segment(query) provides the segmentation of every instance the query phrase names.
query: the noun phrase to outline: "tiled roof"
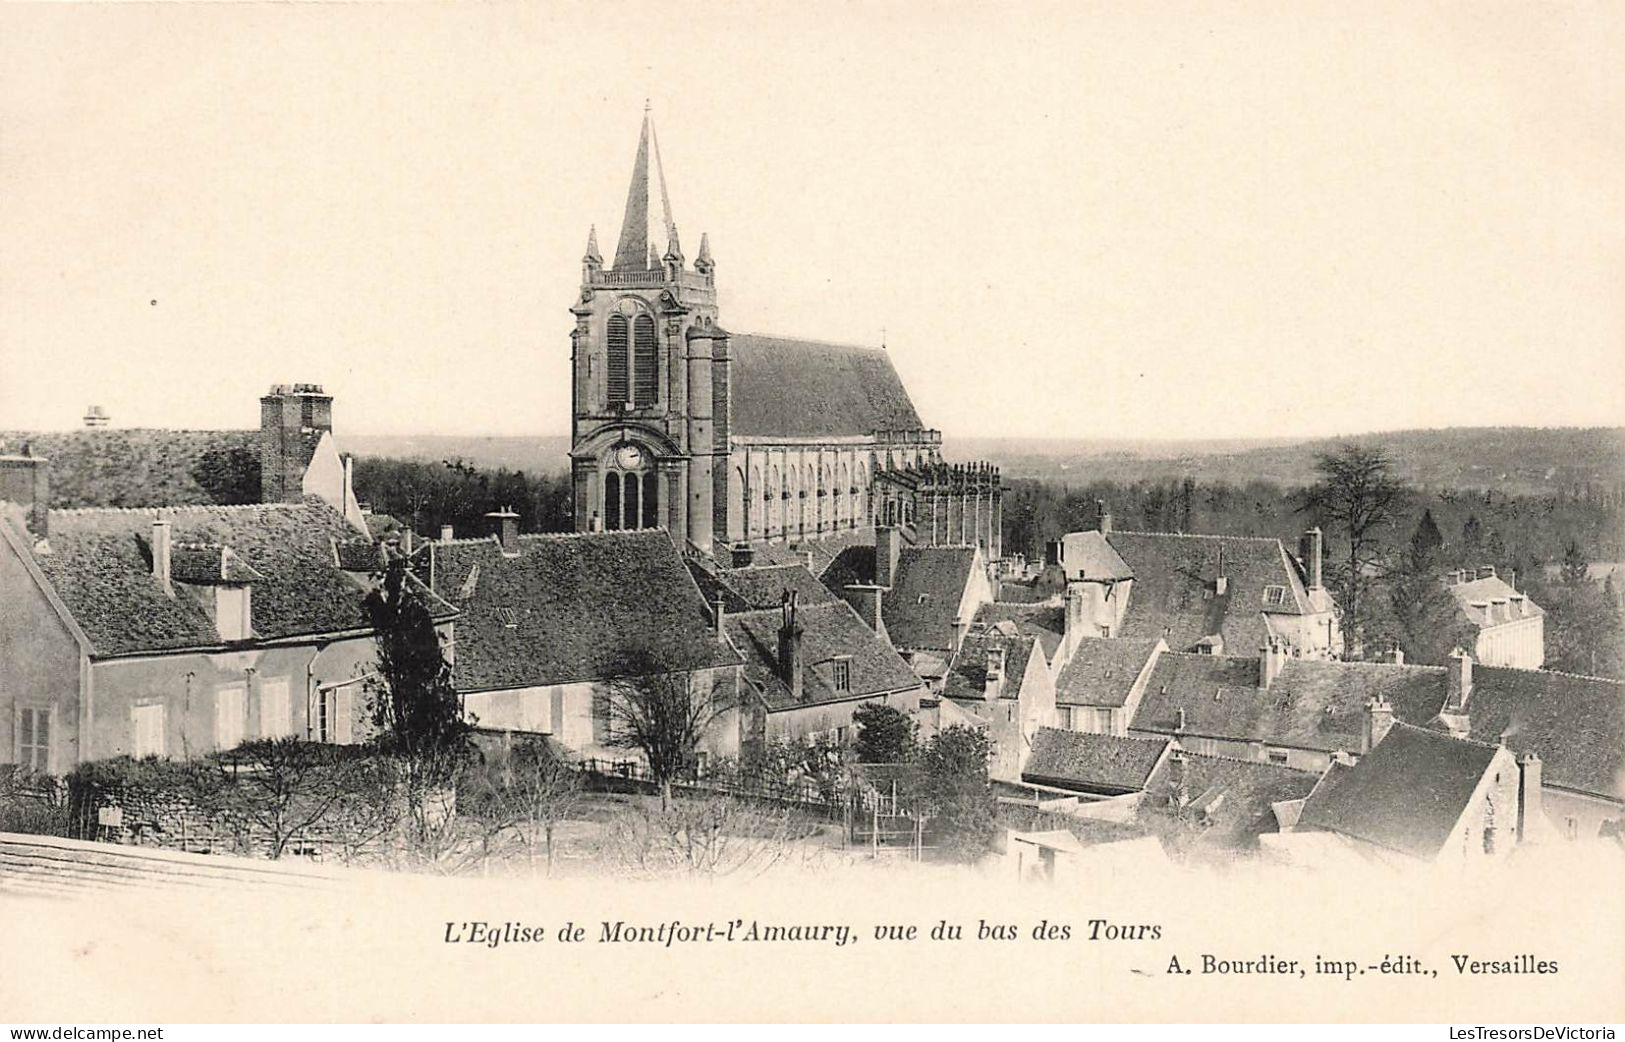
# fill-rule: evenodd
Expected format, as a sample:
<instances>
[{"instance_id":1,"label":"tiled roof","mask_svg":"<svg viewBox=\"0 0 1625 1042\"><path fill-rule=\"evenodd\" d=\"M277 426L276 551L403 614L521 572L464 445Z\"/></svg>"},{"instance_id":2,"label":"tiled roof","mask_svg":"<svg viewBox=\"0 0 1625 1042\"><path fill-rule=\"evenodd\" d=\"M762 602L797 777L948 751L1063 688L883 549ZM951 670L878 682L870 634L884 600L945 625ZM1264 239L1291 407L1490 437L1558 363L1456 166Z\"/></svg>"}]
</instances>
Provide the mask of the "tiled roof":
<instances>
[{"instance_id":1,"label":"tiled roof","mask_svg":"<svg viewBox=\"0 0 1625 1042\"><path fill-rule=\"evenodd\" d=\"M886 351L878 349L742 334L730 338L731 432L738 437L810 437L872 434L878 431L915 431L924 427Z\"/></svg>"},{"instance_id":2,"label":"tiled roof","mask_svg":"<svg viewBox=\"0 0 1625 1042\"><path fill-rule=\"evenodd\" d=\"M1084 733L1045 727L1034 735L1030 757L1022 773L1023 780L1032 783L1110 795L1141 791L1169 745L1167 739L1146 739Z\"/></svg>"},{"instance_id":3,"label":"tiled roof","mask_svg":"<svg viewBox=\"0 0 1625 1042\"><path fill-rule=\"evenodd\" d=\"M1467 582L1452 584L1446 587L1466 617L1476 626L1482 629L1543 615L1543 610L1534 602L1517 591L1502 578L1491 576Z\"/></svg>"},{"instance_id":4,"label":"tiled roof","mask_svg":"<svg viewBox=\"0 0 1625 1042\"><path fill-rule=\"evenodd\" d=\"M1062 548L1061 563L1068 580L1115 581L1134 578L1134 571L1102 533L1097 530L1066 533L1061 539Z\"/></svg>"},{"instance_id":5,"label":"tiled roof","mask_svg":"<svg viewBox=\"0 0 1625 1042\"><path fill-rule=\"evenodd\" d=\"M1036 638L1039 642L1048 661L1052 661L1064 637L1064 607L1035 604L1015 604L999 602L980 606L972 625L983 628L991 627L1001 622L1011 622L1019 633Z\"/></svg>"},{"instance_id":6,"label":"tiled roof","mask_svg":"<svg viewBox=\"0 0 1625 1042\"><path fill-rule=\"evenodd\" d=\"M1107 638L1082 638L1056 681L1056 704L1112 708L1123 707L1126 703L1131 689L1158 645L1157 639Z\"/></svg>"},{"instance_id":7,"label":"tiled roof","mask_svg":"<svg viewBox=\"0 0 1625 1042\"><path fill-rule=\"evenodd\" d=\"M770 710L792 709L796 706L849 699L918 688L922 682L885 640L869 629L846 603L835 599L829 603L797 606L797 620L802 630L801 643L803 700L797 703L778 674L779 632L783 621L781 608L726 615L725 625L730 640L745 657L745 679L759 693ZM834 687L833 660L844 655L849 658L849 690L839 691Z\"/></svg>"},{"instance_id":8,"label":"tiled roof","mask_svg":"<svg viewBox=\"0 0 1625 1042\"><path fill-rule=\"evenodd\" d=\"M460 692L534 686L612 678L647 668L651 660L675 671L737 664L738 658L717 640L709 620L709 610L671 541L662 530L519 536L517 556L504 556L496 539L459 540L433 546L436 589L463 612L458 620L454 679Z\"/></svg>"},{"instance_id":9,"label":"tiled roof","mask_svg":"<svg viewBox=\"0 0 1625 1042\"><path fill-rule=\"evenodd\" d=\"M1302 810L1298 826L1323 829L1422 858L1437 856L1498 752L1497 746L1453 738L1441 732L1396 723L1381 742L1352 767L1317 788Z\"/></svg>"},{"instance_id":10,"label":"tiled roof","mask_svg":"<svg viewBox=\"0 0 1625 1042\"><path fill-rule=\"evenodd\" d=\"M170 575L176 581L204 585L214 585L228 583L249 583L261 580L265 577L248 565L229 547L213 543L174 543L172 547Z\"/></svg>"},{"instance_id":11,"label":"tiled roof","mask_svg":"<svg viewBox=\"0 0 1625 1042\"><path fill-rule=\"evenodd\" d=\"M755 545L754 564L758 566L800 564L806 566L816 575L830 583L828 573L836 561L851 552L868 555L870 572L872 576L872 555L875 536L873 527L864 526L786 542L759 543ZM832 585L832 589L839 590L839 585Z\"/></svg>"},{"instance_id":12,"label":"tiled roof","mask_svg":"<svg viewBox=\"0 0 1625 1042\"><path fill-rule=\"evenodd\" d=\"M807 606L835 601L836 596L803 565L793 564L739 569L718 569L716 580L732 594L739 606L728 609L738 611L779 607L785 590L796 591L800 605Z\"/></svg>"},{"instance_id":13,"label":"tiled roof","mask_svg":"<svg viewBox=\"0 0 1625 1042\"><path fill-rule=\"evenodd\" d=\"M1204 737L1232 737L1248 741L1261 731L1265 702L1257 696L1258 659L1170 652L1159 655L1131 725L1131 729L1173 734L1178 727L1179 710L1184 709L1184 733Z\"/></svg>"},{"instance_id":14,"label":"tiled roof","mask_svg":"<svg viewBox=\"0 0 1625 1042\"><path fill-rule=\"evenodd\" d=\"M1259 659L1172 653L1159 656L1132 726L1135 730L1173 733L1183 708L1186 734L1329 752L1360 750L1366 703L1379 696L1391 703L1396 719L1421 726L1437 715L1445 699L1445 672L1443 668L1289 659L1268 689L1258 689Z\"/></svg>"},{"instance_id":15,"label":"tiled roof","mask_svg":"<svg viewBox=\"0 0 1625 1042\"><path fill-rule=\"evenodd\" d=\"M1113 532L1109 541L1133 571L1134 581L1122 635L1134 637L1162 637L1175 652L1191 649L1205 635L1220 634L1231 651L1250 653L1265 645L1269 635L1262 614L1303 614L1312 610L1296 564L1287 554L1279 540L1244 537ZM1225 595L1215 593L1221 548L1227 582ZM1266 594L1270 587L1280 588L1279 604Z\"/></svg>"},{"instance_id":16,"label":"tiled roof","mask_svg":"<svg viewBox=\"0 0 1625 1042\"><path fill-rule=\"evenodd\" d=\"M1175 847L1190 843L1232 849L1255 847L1259 834L1279 831L1272 804L1305 798L1317 784L1320 774L1272 764L1185 753L1167 755L1145 786L1138 822L1163 834L1166 842ZM1189 802L1183 810L1171 804L1171 795L1180 787L1175 783L1182 769L1185 778L1183 789ZM1195 815L1204 822L1194 833L1186 822Z\"/></svg>"},{"instance_id":17,"label":"tiled roof","mask_svg":"<svg viewBox=\"0 0 1625 1042\"><path fill-rule=\"evenodd\" d=\"M951 661L942 692L948 697L980 700L985 697L988 653L993 650L1003 650L1005 656L1003 696L1017 698L1036 642L1032 637L1008 636L994 632L980 632L967 635Z\"/></svg>"},{"instance_id":18,"label":"tiled roof","mask_svg":"<svg viewBox=\"0 0 1625 1042\"><path fill-rule=\"evenodd\" d=\"M895 645L902 648L948 650L953 647L954 627L965 591L972 578L976 550L969 547L905 547L900 551L898 567L892 587L882 595L882 613L887 632Z\"/></svg>"},{"instance_id":19,"label":"tiled roof","mask_svg":"<svg viewBox=\"0 0 1625 1042\"><path fill-rule=\"evenodd\" d=\"M1517 753L1533 751L1541 758L1544 784L1625 800L1625 686L1620 681L1555 672L1474 666L1472 691L1467 706L1472 739L1492 744L1506 735L1507 746Z\"/></svg>"},{"instance_id":20,"label":"tiled roof","mask_svg":"<svg viewBox=\"0 0 1625 1042\"><path fill-rule=\"evenodd\" d=\"M259 495L258 430L202 431L103 428L64 432L0 431L0 452L17 451L26 442L32 455L50 460L51 506L62 508L97 507L153 507L257 502ZM249 499L238 496L222 482L223 464L235 458L247 464Z\"/></svg>"},{"instance_id":21,"label":"tiled roof","mask_svg":"<svg viewBox=\"0 0 1625 1042\"><path fill-rule=\"evenodd\" d=\"M253 571L252 618L254 633L262 639L341 632L366 627L365 588L333 563L333 540L354 538L355 532L338 513L315 499L303 503L228 507L186 507L160 511L108 509L53 511L49 519L49 553L34 553L36 563L90 639L97 654L110 655L221 644L211 613L196 598L167 595L151 573L151 523L160 513L170 521L172 546L180 546L183 559L192 554L184 544L210 544L229 547L242 566ZM204 559L215 551L199 551Z\"/></svg>"}]
</instances>

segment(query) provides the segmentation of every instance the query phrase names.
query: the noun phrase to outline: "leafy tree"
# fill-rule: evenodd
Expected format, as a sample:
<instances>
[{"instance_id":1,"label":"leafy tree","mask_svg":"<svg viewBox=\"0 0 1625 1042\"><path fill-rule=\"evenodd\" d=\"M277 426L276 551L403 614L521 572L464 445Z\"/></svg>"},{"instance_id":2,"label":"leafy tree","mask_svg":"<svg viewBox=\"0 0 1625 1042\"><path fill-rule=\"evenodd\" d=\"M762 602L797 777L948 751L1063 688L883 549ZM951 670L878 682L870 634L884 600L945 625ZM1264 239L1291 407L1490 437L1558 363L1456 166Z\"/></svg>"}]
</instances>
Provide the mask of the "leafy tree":
<instances>
[{"instance_id":1,"label":"leafy tree","mask_svg":"<svg viewBox=\"0 0 1625 1042\"><path fill-rule=\"evenodd\" d=\"M1479 548L1482 538L1482 525L1476 514L1470 514L1462 526L1462 539L1464 550L1470 555L1475 554Z\"/></svg>"},{"instance_id":2,"label":"leafy tree","mask_svg":"<svg viewBox=\"0 0 1625 1042\"><path fill-rule=\"evenodd\" d=\"M909 759L914 745L916 725L908 715L882 702L869 702L859 707L853 714L853 721L858 728L855 744L856 759L861 763L902 763Z\"/></svg>"},{"instance_id":3,"label":"leafy tree","mask_svg":"<svg viewBox=\"0 0 1625 1042\"><path fill-rule=\"evenodd\" d=\"M972 861L987 853L996 830L994 803L987 768L992 749L986 730L956 725L941 730L924 744L918 757L917 792L913 794L929 816L927 830L933 842L957 860Z\"/></svg>"},{"instance_id":4,"label":"leafy tree","mask_svg":"<svg viewBox=\"0 0 1625 1042\"><path fill-rule=\"evenodd\" d=\"M213 503L227 505L258 503L261 497L261 464L258 454L252 450L236 447L209 449L198 458L191 471L192 477Z\"/></svg>"},{"instance_id":5,"label":"leafy tree","mask_svg":"<svg viewBox=\"0 0 1625 1042\"><path fill-rule=\"evenodd\" d=\"M379 746L389 753L424 757L463 750L472 725L466 719L423 586L410 574L403 559L396 558L388 564L382 583L364 600L377 645L377 675L368 685L369 707Z\"/></svg>"},{"instance_id":6,"label":"leafy tree","mask_svg":"<svg viewBox=\"0 0 1625 1042\"><path fill-rule=\"evenodd\" d=\"M1443 537L1434 519L1430 508L1425 508L1410 541L1410 552L1414 562L1436 563L1437 555L1443 546Z\"/></svg>"},{"instance_id":7,"label":"leafy tree","mask_svg":"<svg viewBox=\"0 0 1625 1042\"><path fill-rule=\"evenodd\" d=\"M1379 449L1346 443L1334 452L1321 454L1317 459L1318 480L1305 494L1304 509L1312 511L1329 531L1335 532L1343 542L1346 556L1331 577L1340 595L1345 615L1345 628L1357 653L1371 620L1371 607L1364 602L1365 589L1371 584L1382 557L1380 535L1395 522L1405 491L1395 476L1389 458Z\"/></svg>"},{"instance_id":8,"label":"leafy tree","mask_svg":"<svg viewBox=\"0 0 1625 1042\"><path fill-rule=\"evenodd\" d=\"M713 724L734 707L722 683L688 670L673 670L652 652L639 651L615 679L608 682L595 707L607 733L606 745L640 751L665 803L669 803L672 781L693 773L697 765L699 744Z\"/></svg>"}]
</instances>

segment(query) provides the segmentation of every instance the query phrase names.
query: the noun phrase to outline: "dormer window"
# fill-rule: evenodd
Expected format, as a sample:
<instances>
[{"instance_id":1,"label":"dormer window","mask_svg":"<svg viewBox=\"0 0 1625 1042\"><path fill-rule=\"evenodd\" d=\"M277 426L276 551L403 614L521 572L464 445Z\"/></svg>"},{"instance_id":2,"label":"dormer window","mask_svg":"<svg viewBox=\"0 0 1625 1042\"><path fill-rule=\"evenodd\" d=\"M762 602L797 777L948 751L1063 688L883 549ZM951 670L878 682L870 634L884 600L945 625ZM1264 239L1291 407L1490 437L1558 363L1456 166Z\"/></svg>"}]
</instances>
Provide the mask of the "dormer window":
<instances>
[{"instance_id":1,"label":"dormer window","mask_svg":"<svg viewBox=\"0 0 1625 1042\"><path fill-rule=\"evenodd\" d=\"M832 660L832 685L837 692L847 692L851 691L850 670L850 657L843 656Z\"/></svg>"},{"instance_id":2,"label":"dormer window","mask_svg":"<svg viewBox=\"0 0 1625 1042\"><path fill-rule=\"evenodd\" d=\"M222 584L215 587L216 626L222 641L240 641L250 639L252 635L251 612L251 587L247 584Z\"/></svg>"},{"instance_id":3,"label":"dormer window","mask_svg":"<svg viewBox=\"0 0 1625 1042\"><path fill-rule=\"evenodd\" d=\"M1268 607L1274 607L1283 605L1286 598L1286 587L1281 585L1269 585L1264 588L1263 595L1263 604Z\"/></svg>"}]
</instances>

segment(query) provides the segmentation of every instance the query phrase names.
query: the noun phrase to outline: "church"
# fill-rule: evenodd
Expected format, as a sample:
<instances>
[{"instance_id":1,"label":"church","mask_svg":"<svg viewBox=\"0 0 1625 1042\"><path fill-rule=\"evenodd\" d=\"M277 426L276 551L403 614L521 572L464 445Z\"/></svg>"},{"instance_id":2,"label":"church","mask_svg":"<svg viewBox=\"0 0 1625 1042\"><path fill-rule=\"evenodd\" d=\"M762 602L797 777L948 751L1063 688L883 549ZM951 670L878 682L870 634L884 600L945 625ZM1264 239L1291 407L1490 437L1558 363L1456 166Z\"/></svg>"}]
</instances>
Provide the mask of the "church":
<instances>
[{"instance_id":1,"label":"church","mask_svg":"<svg viewBox=\"0 0 1625 1042\"><path fill-rule=\"evenodd\" d=\"M898 527L916 545L973 545L993 561L1000 556L1001 494L998 469L986 464L946 464L941 455L941 434L922 422L885 349L728 332L719 315L716 262L704 235L690 265L672 216L654 128L645 111L613 263L606 265L594 230L589 233L572 336L572 470L575 525L581 531L665 528L685 553L718 559L769 544L807 545L882 525Z\"/></svg>"}]
</instances>

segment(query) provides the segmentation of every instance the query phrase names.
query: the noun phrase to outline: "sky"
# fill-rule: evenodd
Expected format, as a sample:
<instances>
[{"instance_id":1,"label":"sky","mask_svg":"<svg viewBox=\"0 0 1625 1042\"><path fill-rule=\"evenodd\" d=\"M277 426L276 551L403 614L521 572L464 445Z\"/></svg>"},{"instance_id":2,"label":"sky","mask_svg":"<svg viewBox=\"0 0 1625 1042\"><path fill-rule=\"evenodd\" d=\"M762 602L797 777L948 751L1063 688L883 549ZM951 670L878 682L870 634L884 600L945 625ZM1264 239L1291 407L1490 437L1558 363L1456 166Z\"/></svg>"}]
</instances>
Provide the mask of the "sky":
<instances>
[{"instance_id":1,"label":"sky","mask_svg":"<svg viewBox=\"0 0 1625 1042\"><path fill-rule=\"evenodd\" d=\"M1476 5L1409 3L650 4L610 3L0 5L0 428L71 428L94 402L119 426L256 427L258 398L272 382L323 383L340 433L550 434L569 431L568 338L588 226L613 250L646 98L652 107L675 219L690 256L709 233L727 329L886 346L927 424L958 436L1181 438L1299 437L1428 426L1625 424L1625 106L1625 4Z\"/></svg>"}]
</instances>

